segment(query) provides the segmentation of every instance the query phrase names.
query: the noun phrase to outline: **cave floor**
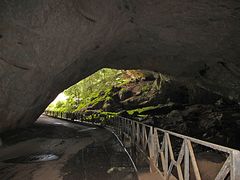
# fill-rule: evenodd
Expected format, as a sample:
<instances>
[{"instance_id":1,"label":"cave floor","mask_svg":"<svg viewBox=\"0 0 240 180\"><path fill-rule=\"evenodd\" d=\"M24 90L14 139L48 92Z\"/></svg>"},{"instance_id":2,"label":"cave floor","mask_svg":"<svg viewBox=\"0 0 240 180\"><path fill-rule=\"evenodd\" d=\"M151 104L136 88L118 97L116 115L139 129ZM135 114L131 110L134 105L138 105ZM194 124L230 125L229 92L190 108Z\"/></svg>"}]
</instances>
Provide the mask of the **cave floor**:
<instances>
[{"instance_id":1,"label":"cave floor","mask_svg":"<svg viewBox=\"0 0 240 180\"><path fill-rule=\"evenodd\" d=\"M137 179L137 175L129 158L121 145L113 134L105 129L100 127L83 125L72 123L66 121L55 119L45 116L41 116L35 124L28 128L16 130L2 134L3 145L0 149L0 179L3 180L58 180L73 180L77 179L98 180L108 180L112 179L117 180Z\"/></svg>"}]
</instances>

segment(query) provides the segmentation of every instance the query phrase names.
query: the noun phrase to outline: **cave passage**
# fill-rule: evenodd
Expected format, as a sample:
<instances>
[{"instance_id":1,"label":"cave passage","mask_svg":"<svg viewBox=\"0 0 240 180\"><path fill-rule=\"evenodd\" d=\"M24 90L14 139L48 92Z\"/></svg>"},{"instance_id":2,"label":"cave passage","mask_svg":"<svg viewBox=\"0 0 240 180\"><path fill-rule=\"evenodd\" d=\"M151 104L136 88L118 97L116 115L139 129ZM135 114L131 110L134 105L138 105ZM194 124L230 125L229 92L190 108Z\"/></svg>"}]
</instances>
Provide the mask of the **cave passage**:
<instances>
[{"instance_id":1,"label":"cave passage","mask_svg":"<svg viewBox=\"0 0 240 180\"><path fill-rule=\"evenodd\" d=\"M96 0L85 1L67 0L52 0L48 1L36 0L24 0L26 1L13 0L13 1L0 1L0 112L1 116L0 127L0 132L26 126L34 122L54 98L65 89L90 75L96 71L105 67L120 69L146 69L166 74L174 79L187 82L198 86L211 92L219 94L232 100L239 101L240 83L239 67L240 47L240 29L239 12L240 2L236 0L222 0L209 2L208 0L199 1L188 1L180 2L176 0L169 1L145 0L134 1L130 0L119 1L111 0L106 0L100 3Z\"/></svg>"},{"instance_id":2,"label":"cave passage","mask_svg":"<svg viewBox=\"0 0 240 180\"><path fill-rule=\"evenodd\" d=\"M0 146L0 155L5 162L0 171L4 173L4 179L14 179L14 169L24 172L18 178L32 177L39 180L39 175L46 171L51 176L59 179L59 170L64 166L53 163L69 160L71 155L78 154L76 149L69 149L68 154L63 152L69 145L78 146L77 133L65 142L65 133L61 134L57 131L46 131L40 128L38 133L34 128L45 109L61 112L77 112L91 115L95 113L107 114L126 117L151 125L236 149L240 148L240 16L240 0L199 1L159 0L23 0L0 0ZM45 159L55 159L48 162L59 167L50 173L48 164L39 171L31 170L25 171L26 164L15 166L11 162ZM29 142L36 145L33 153L21 151L23 147L30 149ZM92 147L87 145L96 137L91 135L90 140L83 141L85 148L90 151ZM64 176L68 176L69 164L65 164ZM123 169L119 168L103 172L117 173ZM41 139L45 133L55 140ZM56 152L48 152L48 145L53 146ZM61 91L61 100L52 102ZM131 171L125 178L136 176ZM82 163L81 159L76 158L73 163ZM44 151L37 152L39 146L43 147ZM68 133L73 135L76 128ZM107 155L108 146L103 151ZM88 154L83 149L80 154ZM23 154L14 155L16 151ZM34 162L36 166L42 162ZM18 138L18 132L23 134ZM58 127L56 122L53 129ZM9 156L3 157L6 152Z\"/></svg>"}]
</instances>

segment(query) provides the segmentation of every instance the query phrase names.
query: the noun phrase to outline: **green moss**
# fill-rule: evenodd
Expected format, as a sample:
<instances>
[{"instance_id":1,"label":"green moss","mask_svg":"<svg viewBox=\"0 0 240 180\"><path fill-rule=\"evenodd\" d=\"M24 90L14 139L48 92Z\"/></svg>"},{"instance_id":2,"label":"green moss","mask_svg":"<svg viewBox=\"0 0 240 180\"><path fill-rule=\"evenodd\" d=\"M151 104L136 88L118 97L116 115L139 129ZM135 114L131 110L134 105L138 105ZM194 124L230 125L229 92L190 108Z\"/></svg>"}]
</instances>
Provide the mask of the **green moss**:
<instances>
[{"instance_id":1,"label":"green moss","mask_svg":"<svg viewBox=\"0 0 240 180\"><path fill-rule=\"evenodd\" d=\"M101 102L107 101L111 101L113 100L112 96L113 94L113 90L112 92L113 87L105 89L104 94L103 96L100 96L99 93L94 93L90 94L90 97L85 99L82 101L80 103L78 107L75 111L79 111L84 108L86 108L90 106L94 106Z\"/></svg>"},{"instance_id":2,"label":"green moss","mask_svg":"<svg viewBox=\"0 0 240 180\"><path fill-rule=\"evenodd\" d=\"M108 96L104 99L107 101L110 101L114 99L110 96Z\"/></svg>"},{"instance_id":3,"label":"green moss","mask_svg":"<svg viewBox=\"0 0 240 180\"><path fill-rule=\"evenodd\" d=\"M99 111L99 112L100 114L107 115L117 116L119 114L115 112Z\"/></svg>"},{"instance_id":4,"label":"green moss","mask_svg":"<svg viewBox=\"0 0 240 180\"><path fill-rule=\"evenodd\" d=\"M135 113L141 114L142 113L149 110L153 110L158 108L161 106L157 105L159 106L150 106L136 109L126 111L129 113L127 114L133 115Z\"/></svg>"},{"instance_id":5,"label":"green moss","mask_svg":"<svg viewBox=\"0 0 240 180\"><path fill-rule=\"evenodd\" d=\"M131 80L126 79L121 82L123 83L118 84L117 87L121 87L131 82Z\"/></svg>"}]
</instances>

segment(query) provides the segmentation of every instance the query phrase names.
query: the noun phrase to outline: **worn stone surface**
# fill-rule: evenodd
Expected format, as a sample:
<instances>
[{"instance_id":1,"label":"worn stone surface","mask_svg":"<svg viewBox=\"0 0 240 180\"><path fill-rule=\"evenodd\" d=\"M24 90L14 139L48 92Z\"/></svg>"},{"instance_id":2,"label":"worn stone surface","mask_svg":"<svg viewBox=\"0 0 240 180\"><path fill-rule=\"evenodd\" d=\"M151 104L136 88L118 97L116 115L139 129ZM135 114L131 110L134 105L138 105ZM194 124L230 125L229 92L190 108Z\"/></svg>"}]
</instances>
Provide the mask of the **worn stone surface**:
<instances>
[{"instance_id":1,"label":"worn stone surface","mask_svg":"<svg viewBox=\"0 0 240 180\"><path fill-rule=\"evenodd\" d=\"M59 92L90 74L103 67L128 68L138 68L154 70L170 75L181 80L196 83L201 86L229 97L239 99L240 85L240 1L236 0L201 1L155 0L106 0L102 1L94 0L12 0L8 1L2 0L0 4L0 115L0 131L25 125L34 121Z\"/></svg>"}]
</instances>

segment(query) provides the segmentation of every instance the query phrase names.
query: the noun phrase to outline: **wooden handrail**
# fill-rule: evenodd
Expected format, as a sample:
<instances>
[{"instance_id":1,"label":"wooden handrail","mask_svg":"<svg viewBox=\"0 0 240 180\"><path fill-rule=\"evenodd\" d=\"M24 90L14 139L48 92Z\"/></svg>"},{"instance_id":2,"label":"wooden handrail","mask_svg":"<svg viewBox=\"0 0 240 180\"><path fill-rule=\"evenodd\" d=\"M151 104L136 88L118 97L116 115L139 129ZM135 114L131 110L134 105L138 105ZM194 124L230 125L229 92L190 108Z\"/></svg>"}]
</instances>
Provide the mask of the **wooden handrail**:
<instances>
[{"instance_id":1,"label":"wooden handrail","mask_svg":"<svg viewBox=\"0 0 240 180\"><path fill-rule=\"evenodd\" d=\"M149 160L150 172L159 173L164 179L168 179L172 174L173 167L175 166L177 169L178 178L183 180L189 180L190 174L190 161L193 168L193 172L197 180L201 180L201 173L199 170L192 145L193 143L219 151L228 154L226 160L223 166L219 171L215 179L216 180L224 180L229 174L231 180L240 180L240 151L219 145L194 138L148 125L140 122L123 117L107 115L95 114L99 117L103 117L104 121L108 121L106 125L114 129L119 136L120 137L126 136L129 140L145 154ZM71 120L78 120L86 122L89 122L89 118L83 114L75 113L67 113L59 112L45 111L45 114L49 116ZM174 154L170 136L176 137L182 139L181 149L176 160L174 157ZM159 157L163 168L163 172L159 170L159 166L158 161ZM163 137L162 141L159 141L159 133L163 133ZM92 122L96 124L101 124L101 122L96 122ZM181 166L183 162L183 173Z\"/></svg>"}]
</instances>

